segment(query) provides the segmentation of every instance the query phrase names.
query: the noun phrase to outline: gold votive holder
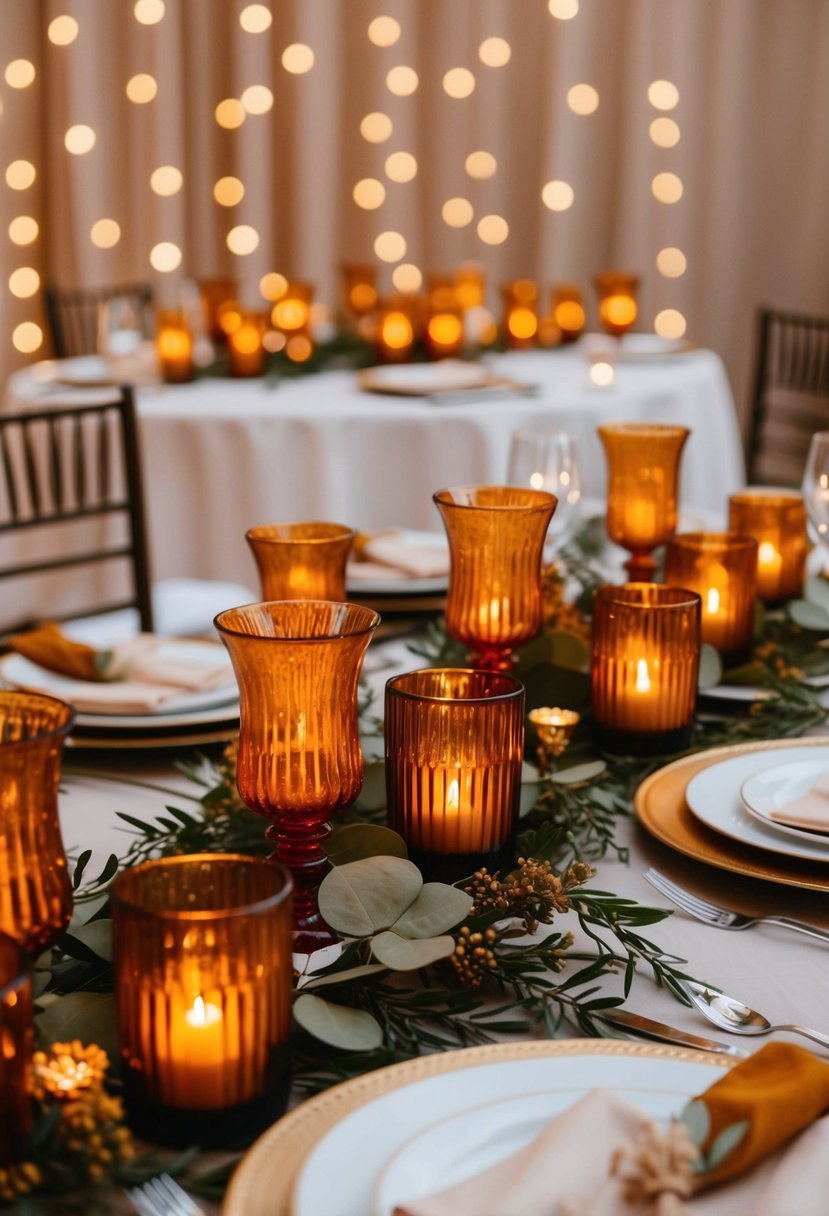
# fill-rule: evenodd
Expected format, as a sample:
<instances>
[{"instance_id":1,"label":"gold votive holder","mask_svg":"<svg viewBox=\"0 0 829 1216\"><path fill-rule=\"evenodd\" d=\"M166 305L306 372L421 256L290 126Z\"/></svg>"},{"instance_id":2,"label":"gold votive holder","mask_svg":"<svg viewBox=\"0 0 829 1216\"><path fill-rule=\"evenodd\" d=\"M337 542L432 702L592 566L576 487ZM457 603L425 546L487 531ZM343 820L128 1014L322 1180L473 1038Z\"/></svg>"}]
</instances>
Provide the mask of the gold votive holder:
<instances>
[{"instance_id":1,"label":"gold votive holder","mask_svg":"<svg viewBox=\"0 0 829 1216\"><path fill-rule=\"evenodd\" d=\"M373 312L377 305L378 295L376 284L376 266L369 264L357 264L345 263L341 266L345 308L349 314L357 319Z\"/></svg>"},{"instance_id":2,"label":"gold votive holder","mask_svg":"<svg viewBox=\"0 0 829 1216\"><path fill-rule=\"evenodd\" d=\"M416 316L418 305L413 296L392 296L380 304L374 338L377 357L381 363L407 362L413 354L416 337Z\"/></svg>"},{"instance_id":3,"label":"gold votive holder","mask_svg":"<svg viewBox=\"0 0 829 1216\"><path fill-rule=\"evenodd\" d=\"M343 525L325 522L292 522L255 526L244 534L254 556L259 574L263 601L307 599L345 601L346 562L357 532Z\"/></svg>"},{"instance_id":4,"label":"gold votive holder","mask_svg":"<svg viewBox=\"0 0 829 1216\"><path fill-rule=\"evenodd\" d=\"M598 299L598 307L600 324L607 333L616 337L620 337L630 330L636 322L638 315L637 297L640 281L639 275L614 271L607 271L596 275L594 281Z\"/></svg>"},{"instance_id":5,"label":"gold votive holder","mask_svg":"<svg viewBox=\"0 0 829 1216\"><path fill-rule=\"evenodd\" d=\"M422 669L392 678L386 684L385 711L386 777L390 826L405 839L410 858L430 880L455 882L485 865L492 873L513 865L514 837L518 814L524 732L524 687L509 674L458 668Z\"/></svg>"},{"instance_id":6,"label":"gold votive holder","mask_svg":"<svg viewBox=\"0 0 829 1216\"><path fill-rule=\"evenodd\" d=\"M528 719L534 728L539 741L537 752L541 774L545 773L552 759L562 755L572 739L580 720L580 714L573 710L556 707L537 707L529 712Z\"/></svg>"},{"instance_id":7,"label":"gold votive holder","mask_svg":"<svg viewBox=\"0 0 829 1216\"><path fill-rule=\"evenodd\" d=\"M502 301L502 331L508 349L530 349L536 344L539 324L538 311L538 285L531 279L518 279L502 285L500 290Z\"/></svg>"},{"instance_id":8,"label":"gold votive holder","mask_svg":"<svg viewBox=\"0 0 829 1216\"><path fill-rule=\"evenodd\" d=\"M158 310L156 317L156 353L159 370L163 380L168 383L186 383L194 377L194 346L193 335L184 311L180 310Z\"/></svg>"},{"instance_id":9,"label":"gold votive holder","mask_svg":"<svg viewBox=\"0 0 829 1216\"><path fill-rule=\"evenodd\" d=\"M264 343L264 337L268 327L268 313L263 311L250 311L239 309L239 324L227 333L227 350L228 368L232 376L241 378L259 376L264 372L267 352Z\"/></svg>"},{"instance_id":10,"label":"gold votive holder","mask_svg":"<svg viewBox=\"0 0 829 1216\"><path fill-rule=\"evenodd\" d=\"M552 316L560 332L562 342L572 342L578 339L584 331L586 318L581 287L571 283L561 283L553 288L551 300Z\"/></svg>"},{"instance_id":11,"label":"gold votive holder","mask_svg":"<svg viewBox=\"0 0 829 1216\"><path fill-rule=\"evenodd\" d=\"M128 1120L136 1132L157 1143L223 1148L249 1142L283 1112L288 1095L292 984L291 881L283 867L263 859L231 854L194 854L146 862L120 872L112 891L115 984L119 1041Z\"/></svg>"},{"instance_id":12,"label":"gold votive holder","mask_svg":"<svg viewBox=\"0 0 829 1216\"><path fill-rule=\"evenodd\" d=\"M72 890L58 817L58 791L63 743L75 720L74 710L68 704L46 695L24 691L0 690L0 930L18 941L34 955L53 943L69 924L73 905Z\"/></svg>"},{"instance_id":13,"label":"gold votive holder","mask_svg":"<svg viewBox=\"0 0 829 1216\"><path fill-rule=\"evenodd\" d=\"M774 488L766 489L753 487L729 497L729 529L755 538L758 543L757 558L757 594L767 604L773 605L802 595L809 546L805 505L801 493Z\"/></svg>"},{"instance_id":14,"label":"gold votive holder","mask_svg":"<svg viewBox=\"0 0 829 1216\"><path fill-rule=\"evenodd\" d=\"M670 754L681 750L690 743L696 698L700 647L700 595L686 589L645 583L630 583L619 586L602 586L595 591L593 602L593 632L591 678L594 737L603 752L633 756Z\"/></svg>"},{"instance_id":15,"label":"gold votive holder","mask_svg":"<svg viewBox=\"0 0 829 1216\"><path fill-rule=\"evenodd\" d=\"M715 647L720 652L725 667L740 665L750 658L753 643L756 597L758 543L753 537L730 533L699 532L676 535L666 546L665 583L697 592L701 600L701 641Z\"/></svg>"},{"instance_id":16,"label":"gold votive holder","mask_svg":"<svg viewBox=\"0 0 829 1216\"><path fill-rule=\"evenodd\" d=\"M33 1000L28 957L21 944L0 932L0 1168L25 1160L27 1152L27 1142L32 1122L31 1087L31 1062L33 1047Z\"/></svg>"},{"instance_id":17,"label":"gold votive holder","mask_svg":"<svg viewBox=\"0 0 829 1216\"><path fill-rule=\"evenodd\" d=\"M625 567L631 581L650 581L654 576L657 565L650 552L675 534L677 524L679 468L681 454L690 431L682 426L624 422L599 425L597 431L605 452L608 476L607 505L607 530L610 540L632 552Z\"/></svg>"}]
</instances>

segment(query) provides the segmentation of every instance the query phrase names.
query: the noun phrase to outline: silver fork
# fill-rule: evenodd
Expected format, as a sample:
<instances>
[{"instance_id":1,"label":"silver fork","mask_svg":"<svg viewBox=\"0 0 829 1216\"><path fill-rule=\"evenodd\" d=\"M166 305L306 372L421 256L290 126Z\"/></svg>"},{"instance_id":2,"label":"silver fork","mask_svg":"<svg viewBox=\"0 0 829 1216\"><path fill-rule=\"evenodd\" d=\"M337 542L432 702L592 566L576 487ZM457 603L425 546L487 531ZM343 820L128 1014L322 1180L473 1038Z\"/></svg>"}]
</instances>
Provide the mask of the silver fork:
<instances>
[{"instance_id":1,"label":"silver fork","mask_svg":"<svg viewBox=\"0 0 829 1216\"><path fill-rule=\"evenodd\" d=\"M125 1189L127 1195L141 1216L204 1216L204 1210L196 1204L182 1187L168 1174L164 1173L139 1186Z\"/></svg>"},{"instance_id":2,"label":"silver fork","mask_svg":"<svg viewBox=\"0 0 829 1216\"><path fill-rule=\"evenodd\" d=\"M650 884L692 918L719 928L731 930L742 930L759 923L767 923L781 926L829 944L829 931L789 917L773 915L748 916L706 901L674 883L657 870L651 868L643 875Z\"/></svg>"}]
</instances>

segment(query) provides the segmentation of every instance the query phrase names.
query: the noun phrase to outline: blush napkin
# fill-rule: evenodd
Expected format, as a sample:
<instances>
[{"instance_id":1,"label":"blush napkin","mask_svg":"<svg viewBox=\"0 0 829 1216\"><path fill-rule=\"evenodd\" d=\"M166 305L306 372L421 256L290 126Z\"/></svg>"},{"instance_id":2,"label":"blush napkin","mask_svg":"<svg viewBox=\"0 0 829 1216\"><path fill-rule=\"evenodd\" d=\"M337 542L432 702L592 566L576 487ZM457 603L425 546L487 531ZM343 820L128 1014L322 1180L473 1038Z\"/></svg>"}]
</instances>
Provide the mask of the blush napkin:
<instances>
[{"instance_id":1,"label":"blush napkin","mask_svg":"<svg viewBox=\"0 0 829 1216\"><path fill-rule=\"evenodd\" d=\"M769 813L769 819L785 825L818 832L829 833L829 773L826 773L805 793L792 800L780 809Z\"/></svg>"},{"instance_id":2,"label":"blush napkin","mask_svg":"<svg viewBox=\"0 0 829 1216\"><path fill-rule=\"evenodd\" d=\"M818 1118L829 1106L829 1066L803 1048L774 1042L730 1071L687 1107L695 1107L687 1126L702 1129L695 1148L683 1122L675 1121L667 1132L657 1129L648 1115L606 1090L594 1090L556 1118L523 1150L453 1187L395 1208L395 1216L668 1216L677 1212L706 1216L825 1216L829 1191L829 1118ZM691 1161L701 1148L703 1171L692 1173ZM715 1146L719 1136L721 1144L731 1143L719 1160Z\"/></svg>"}]
</instances>

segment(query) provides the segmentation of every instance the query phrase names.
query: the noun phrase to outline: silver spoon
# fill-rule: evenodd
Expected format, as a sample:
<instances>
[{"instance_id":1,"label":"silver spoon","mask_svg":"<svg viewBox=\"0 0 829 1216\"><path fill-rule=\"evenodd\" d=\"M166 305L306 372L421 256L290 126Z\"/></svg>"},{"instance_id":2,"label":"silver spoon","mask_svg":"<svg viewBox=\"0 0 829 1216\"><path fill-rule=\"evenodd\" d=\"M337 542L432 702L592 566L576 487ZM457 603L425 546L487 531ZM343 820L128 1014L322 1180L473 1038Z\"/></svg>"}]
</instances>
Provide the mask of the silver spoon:
<instances>
[{"instance_id":1,"label":"silver spoon","mask_svg":"<svg viewBox=\"0 0 829 1216\"><path fill-rule=\"evenodd\" d=\"M773 1025L761 1014L734 998L698 985L686 985L685 989L692 1002L708 1020L723 1030L740 1035L762 1035L782 1030L801 1035L829 1049L829 1035L794 1024Z\"/></svg>"}]
</instances>

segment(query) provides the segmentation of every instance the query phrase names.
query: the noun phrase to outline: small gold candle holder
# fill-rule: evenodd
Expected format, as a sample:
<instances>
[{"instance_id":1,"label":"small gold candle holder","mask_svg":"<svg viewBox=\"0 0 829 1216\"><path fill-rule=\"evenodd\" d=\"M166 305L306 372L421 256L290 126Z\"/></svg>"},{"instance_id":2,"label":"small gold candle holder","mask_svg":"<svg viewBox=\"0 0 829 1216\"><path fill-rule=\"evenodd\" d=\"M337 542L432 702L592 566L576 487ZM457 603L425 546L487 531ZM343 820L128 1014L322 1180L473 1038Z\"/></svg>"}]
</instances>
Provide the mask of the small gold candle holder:
<instances>
[{"instance_id":1,"label":"small gold candle holder","mask_svg":"<svg viewBox=\"0 0 829 1216\"><path fill-rule=\"evenodd\" d=\"M519 279L505 284L501 286L502 308L502 328L504 338L509 349L528 349L536 344L539 325L538 312L538 285L531 279Z\"/></svg>"},{"instance_id":2,"label":"small gold candle holder","mask_svg":"<svg viewBox=\"0 0 829 1216\"><path fill-rule=\"evenodd\" d=\"M33 1043L33 1000L28 957L19 943L0 932L0 1168L24 1160L32 1117L30 1078Z\"/></svg>"},{"instance_id":3,"label":"small gold candle holder","mask_svg":"<svg viewBox=\"0 0 829 1216\"><path fill-rule=\"evenodd\" d=\"M528 719L535 729L539 740L537 751L540 773L545 774L552 759L556 758L563 754L572 739L580 720L580 715L575 711L558 707L538 707L528 713Z\"/></svg>"},{"instance_id":4,"label":"small gold candle holder","mask_svg":"<svg viewBox=\"0 0 829 1216\"><path fill-rule=\"evenodd\" d=\"M193 336L183 309L175 310L158 310L156 322L156 352L161 378L168 383L186 383L194 377L194 347Z\"/></svg>"},{"instance_id":5,"label":"small gold candle holder","mask_svg":"<svg viewBox=\"0 0 829 1216\"><path fill-rule=\"evenodd\" d=\"M774 489L750 488L729 498L729 529L755 538L758 543L757 560L757 595L767 604L774 605L802 595L806 561L809 547L805 506L802 495L798 492Z\"/></svg>"}]
</instances>

